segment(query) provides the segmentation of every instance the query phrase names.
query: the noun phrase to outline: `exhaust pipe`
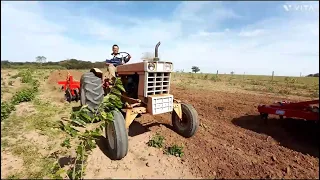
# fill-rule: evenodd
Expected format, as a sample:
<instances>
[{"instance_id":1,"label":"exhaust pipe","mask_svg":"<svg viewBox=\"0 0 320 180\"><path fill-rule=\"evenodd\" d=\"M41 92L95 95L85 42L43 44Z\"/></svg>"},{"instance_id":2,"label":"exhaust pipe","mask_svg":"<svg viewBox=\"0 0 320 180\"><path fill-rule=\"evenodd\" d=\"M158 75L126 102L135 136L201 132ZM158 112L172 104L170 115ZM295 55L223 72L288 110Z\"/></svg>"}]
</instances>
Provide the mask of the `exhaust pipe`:
<instances>
[{"instance_id":1,"label":"exhaust pipe","mask_svg":"<svg viewBox=\"0 0 320 180\"><path fill-rule=\"evenodd\" d=\"M155 56L154 61L159 61L158 52L158 48L160 45L161 44L160 41L156 44L155 49Z\"/></svg>"}]
</instances>

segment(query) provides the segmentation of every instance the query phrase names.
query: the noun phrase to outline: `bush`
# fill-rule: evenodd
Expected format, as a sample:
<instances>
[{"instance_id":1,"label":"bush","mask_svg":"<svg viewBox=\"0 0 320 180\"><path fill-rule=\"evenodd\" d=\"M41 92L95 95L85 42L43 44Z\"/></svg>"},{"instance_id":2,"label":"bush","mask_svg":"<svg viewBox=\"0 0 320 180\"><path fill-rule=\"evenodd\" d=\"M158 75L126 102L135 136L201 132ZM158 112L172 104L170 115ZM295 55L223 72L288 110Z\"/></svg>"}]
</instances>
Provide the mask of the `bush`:
<instances>
[{"instance_id":1,"label":"bush","mask_svg":"<svg viewBox=\"0 0 320 180\"><path fill-rule=\"evenodd\" d=\"M32 79L32 74L30 70L24 70L26 71L22 71L17 74L11 77L15 79L18 77L21 77L21 82L24 83L28 83L32 82L33 78Z\"/></svg>"},{"instance_id":2,"label":"bush","mask_svg":"<svg viewBox=\"0 0 320 180\"><path fill-rule=\"evenodd\" d=\"M36 92L38 92L38 87L40 86L40 82L37 80L33 80L32 83L33 90Z\"/></svg>"},{"instance_id":3,"label":"bush","mask_svg":"<svg viewBox=\"0 0 320 180\"><path fill-rule=\"evenodd\" d=\"M14 94L11 100L11 103L5 102L1 102L1 121L5 119L9 116L11 112L15 110L14 104L15 105L16 105L22 102L27 102L32 101L35 97L37 91L38 93L38 88L40 84L38 80L33 80L30 70L29 72L25 71L26 72L21 72L16 75L16 77L22 77L21 81L24 83L28 83L32 86L31 87L25 88L19 91ZM10 80L9 85L11 85L14 83L11 81Z\"/></svg>"},{"instance_id":4,"label":"bush","mask_svg":"<svg viewBox=\"0 0 320 180\"><path fill-rule=\"evenodd\" d=\"M164 137L157 133L156 135L152 137L152 139L147 142L147 145L151 147L160 148L164 147L163 146L164 141Z\"/></svg>"},{"instance_id":5,"label":"bush","mask_svg":"<svg viewBox=\"0 0 320 180\"><path fill-rule=\"evenodd\" d=\"M21 76L21 82L24 83L31 83L33 80L32 75L30 71L26 71L22 73Z\"/></svg>"},{"instance_id":6,"label":"bush","mask_svg":"<svg viewBox=\"0 0 320 180\"><path fill-rule=\"evenodd\" d=\"M24 88L26 89L22 89L22 90L15 93L12 99L12 103L14 104L18 104L22 102L28 102L34 99L35 97L35 92L37 92L33 89L35 88Z\"/></svg>"},{"instance_id":7,"label":"bush","mask_svg":"<svg viewBox=\"0 0 320 180\"><path fill-rule=\"evenodd\" d=\"M13 104L11 103L5 102L1 102L1 121L9 117L10 113L15 110L15 108Z\"/></svg>"},{"instance_id":8,"label":"bush","mask_svg":"<svg viewBox=\"0 0 320 180\"><path fill-rule=\"evenodd\" d=\"M165 150L165 154L174 155L172 156L181 157L184 155L183 148L182 146L174 145L172 147L168 147L166 151Z\"/></svg>"},{"instance_id":9,"label":"bush","mask_svg":"<svg viewBox=\"0 0 320 180\"><path fill-rule=\"evenodd\" d=\"M221 80L217 75L213 75L213 77L212 75L210 79L215 82L221 81Z\"/></svg>"}]
</instances>

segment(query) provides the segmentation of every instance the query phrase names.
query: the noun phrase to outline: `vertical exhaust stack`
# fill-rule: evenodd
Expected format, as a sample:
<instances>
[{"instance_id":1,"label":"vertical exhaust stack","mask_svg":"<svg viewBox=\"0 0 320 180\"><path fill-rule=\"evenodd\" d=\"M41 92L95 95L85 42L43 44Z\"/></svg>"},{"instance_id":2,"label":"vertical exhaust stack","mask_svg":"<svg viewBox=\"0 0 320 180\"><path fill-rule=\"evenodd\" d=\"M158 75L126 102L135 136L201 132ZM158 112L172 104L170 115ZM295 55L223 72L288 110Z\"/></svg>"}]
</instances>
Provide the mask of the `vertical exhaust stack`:
<instances>
[{"instance_id":1,"label":"vertical exhaust stack","mask_svg":"<svg viewBox=\"0 0 320 180\"><path fill-rule=\"evenodd\" d=\"M160 60L158 56L158 48L160 45L161 44L160 41L156 44L155 49L155 56L154 61L159 61Z\"/></svg>"}]
</instances>

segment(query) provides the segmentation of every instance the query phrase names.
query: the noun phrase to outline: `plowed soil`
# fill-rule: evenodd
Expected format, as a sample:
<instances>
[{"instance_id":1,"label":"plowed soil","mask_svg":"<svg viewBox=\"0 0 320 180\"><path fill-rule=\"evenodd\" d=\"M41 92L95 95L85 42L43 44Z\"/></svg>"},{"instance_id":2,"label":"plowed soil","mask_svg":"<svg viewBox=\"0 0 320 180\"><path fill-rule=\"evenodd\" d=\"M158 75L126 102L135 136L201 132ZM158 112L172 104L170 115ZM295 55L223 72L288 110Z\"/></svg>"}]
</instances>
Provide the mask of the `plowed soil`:
<instances>
[{"instance_id":1,"label":"plowed soil","mask_svg":"<svg viewBox=\"0 0 320 180\"><path fill-rule=\"evenodd\" d=\"M109 160L102 148L95 150L88 162L93 169L88 169L87 178L124 178L128 177L135 178L258 178L289 178L310 179L319 178L319 149L317 143L318 124L313 122L298 120L280 119L276 117L271 117L265 122L260 119L257 109L258 104L270 104L279 100L279 97L268 95L207 90L183 89L173 86L172 93L179 100L193 105L199 114L200 126L195 136L186 140L174 132L171 127L170 115L151 116L145 115L137 119L131 126L129 132L129 153L123 160L116 162ZM167 144L183 144L185 156L179 162L175 161L145 145L150 137L150 132L157 132L164 136ZM66 71L58 71L51 74L48 81L57 81L66 78ZM80 79L81 72L70 72L76 79ZM291 99L291 100L300 100L304 98ZM117 167L112 170L113 165Z\"/></svg>"},{"instance_id":2,"label":"plowed soil","mask_svg":"<svg viewBox=\"0 0 320 180\"><path fill-rule=\"evenodd\" d=\"M171 130L169 116L165 115L154 117L144 118L137 121L143 125L147 120L149 125L143 127L155 132L159 132L164 135L168 143L182 143L185 147L185 156L181 159L188 164L191 171L195 177L210 178L301 178L319 178L319 151L317 141L318 126L313 122L298 120L281 120L278 118L270 118L267 122L263 122L258 115L256 107L260 104L270 104L280 99L277 97L235 93L217 92L210 90L186 90L173 87L173 93L175 97L194 106L198 112L201 125L194 137L187 139L181 137ZM150 122L150 118L155 120Z\"/></svg>"}]
</instances>

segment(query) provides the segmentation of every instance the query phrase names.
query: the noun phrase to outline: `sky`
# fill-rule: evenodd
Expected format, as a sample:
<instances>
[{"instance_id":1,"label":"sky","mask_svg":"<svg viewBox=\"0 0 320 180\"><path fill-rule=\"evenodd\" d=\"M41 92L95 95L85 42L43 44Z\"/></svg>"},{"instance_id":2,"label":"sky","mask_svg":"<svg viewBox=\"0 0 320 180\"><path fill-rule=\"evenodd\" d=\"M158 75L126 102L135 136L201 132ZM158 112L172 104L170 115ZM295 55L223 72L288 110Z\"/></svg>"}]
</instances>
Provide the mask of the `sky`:
<instances>
[{"instance_id":1,"label":"sky","mask_svg":"<svg viewBox=\"0 0 320 180\"><path fill-rule=\"evenodd\" d=\"M207 73L219 71L219 73L229 73L233 71L237 74L250 74L269 75L274 71L275 75L296 76L319 72L319 2L290 2L280 1L260 2L254 1L250 2L196 1L161 1L144 1L140 2L128 1L91 1L69 1L18 1L14 2L6 1L1 1L1 60L18 61L35 61L36 56L45 56L48 61L58 61L72 58L94 62L103 61L110 55L112 44L118 44L121 50L130 53L132 57L130 63L142 62L143 53L154 52L154 47L160 40L159 54L160 60L173 62L175 71L180 70L190 72L192 66L198 66L202 72Z\"/></svg>"}]
</instances>

